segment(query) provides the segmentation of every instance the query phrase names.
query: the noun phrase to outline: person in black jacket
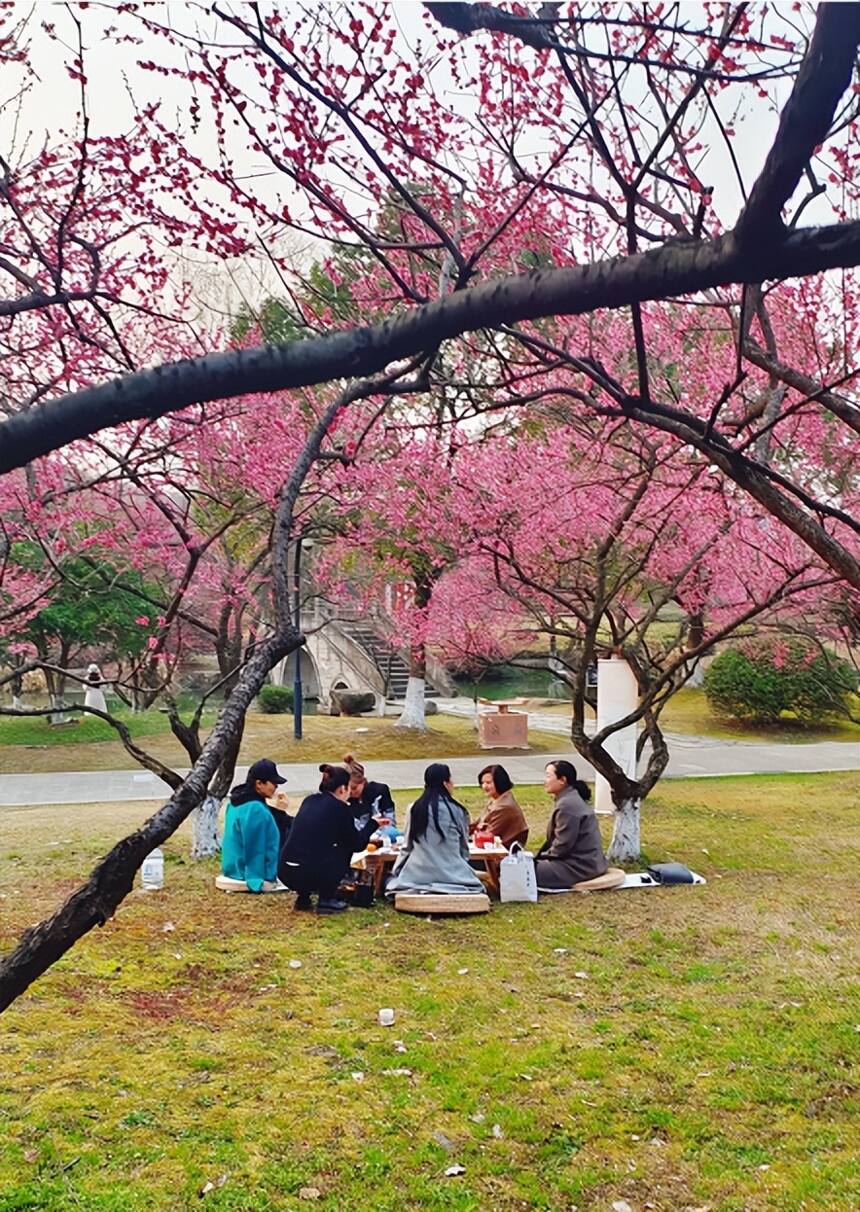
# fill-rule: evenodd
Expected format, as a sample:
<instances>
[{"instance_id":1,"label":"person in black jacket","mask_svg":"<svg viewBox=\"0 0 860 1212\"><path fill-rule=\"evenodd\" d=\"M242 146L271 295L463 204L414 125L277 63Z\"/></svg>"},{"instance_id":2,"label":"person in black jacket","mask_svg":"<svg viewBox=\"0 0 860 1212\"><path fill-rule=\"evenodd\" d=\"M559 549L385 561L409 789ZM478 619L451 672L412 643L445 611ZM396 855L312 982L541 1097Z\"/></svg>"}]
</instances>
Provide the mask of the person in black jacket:
<instances>
[{"instance_id":1,"label":"person in black jacket","mask_svg":"<svg viewBox=\"0 0 860 1212\"><path fill-rule=\"evenodd\" d=\"M349 908L345 902L336 897L338 885L349 870L353 852L362 849L379 826L388 822L386 817L370 817L362 829L357 828L348 800L349 772L342 767L322 764L319 768L322 773L319 792L305 798L292 824L284 853L284 874L287 885L299 894L294 908L301 910L313 909L312 893L318 893L317 912L321 914L335 913Z\"/></svg>"},{"instance_id":2,"label":"person in black jacket","mask_svg":"<svg viewBox=\"0 0 860 1212\"><path fill-rule=\"evenodd\" d=\"M371 816L386 816L392 824L396 826L396 810L389 786L385 784L367 780L364 766L348 753L343 760L350 776L349 783L349 804L356 822L356 828L361 830Z\"/></svg>"}]
</instances>

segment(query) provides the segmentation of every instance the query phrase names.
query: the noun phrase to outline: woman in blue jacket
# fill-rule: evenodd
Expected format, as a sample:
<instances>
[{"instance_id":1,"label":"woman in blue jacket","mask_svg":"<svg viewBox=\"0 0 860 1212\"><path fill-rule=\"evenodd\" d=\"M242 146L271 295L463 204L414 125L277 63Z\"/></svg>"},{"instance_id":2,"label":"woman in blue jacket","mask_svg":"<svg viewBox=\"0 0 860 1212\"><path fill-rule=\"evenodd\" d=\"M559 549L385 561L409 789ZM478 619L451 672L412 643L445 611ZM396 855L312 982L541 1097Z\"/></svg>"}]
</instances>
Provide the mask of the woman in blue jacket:
<instances>
[{"instance_id":1,"label":"woman in blue jacket","mask_svg":"<svg viewBox=\"0 0 860 1212\"><path fill-rule=\"evenodd\" d=\"M245 881L251 892L262 893L265 884L276 883L278 876L278 863L281 838L278 826L266 800L274 795L278 786L287 782L278 773L275 763L267 759L261 759L250 767L246 780L232 789L227 809L222 844L222 873L229 878Z\"/></svg>"}]
</instances>

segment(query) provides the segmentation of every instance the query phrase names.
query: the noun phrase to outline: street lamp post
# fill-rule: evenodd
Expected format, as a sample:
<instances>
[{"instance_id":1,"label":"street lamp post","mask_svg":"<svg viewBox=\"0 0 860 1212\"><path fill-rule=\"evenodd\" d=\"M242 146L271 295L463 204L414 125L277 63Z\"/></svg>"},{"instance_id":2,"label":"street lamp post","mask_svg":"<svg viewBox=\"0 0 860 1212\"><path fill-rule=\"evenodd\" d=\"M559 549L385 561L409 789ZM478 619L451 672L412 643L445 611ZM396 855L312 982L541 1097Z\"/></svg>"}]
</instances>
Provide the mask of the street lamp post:
<instances>
[{"instance_id":1,"label":"street lamp post","mask_svg":"<svg viewBox=\"0 0 860 1212\"><path fill-rule=\"evenodd\" d=\"M301 647L295 649L294 658L293 708L294 728L294 739L300 741L302 737L302 718L303 694L301 668ZM301 632L301 560L302 538L300 534L296 541L294 560L294 625L297 632Z\"/></svg>"}]
</instances>

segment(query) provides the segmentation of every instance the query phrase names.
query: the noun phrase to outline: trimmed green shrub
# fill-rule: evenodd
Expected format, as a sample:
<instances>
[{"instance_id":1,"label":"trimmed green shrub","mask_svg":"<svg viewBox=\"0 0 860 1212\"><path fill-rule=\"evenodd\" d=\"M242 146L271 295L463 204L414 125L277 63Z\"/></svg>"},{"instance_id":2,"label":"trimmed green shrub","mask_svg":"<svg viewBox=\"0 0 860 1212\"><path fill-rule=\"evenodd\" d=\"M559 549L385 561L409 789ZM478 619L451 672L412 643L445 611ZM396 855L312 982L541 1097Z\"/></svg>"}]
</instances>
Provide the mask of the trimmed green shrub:
<instances>
[{"instance_id":1,"label":"trimmed green shrub","mask_svg":"<svg viewBox=\"0 0 860 1212\"><path fill-rule=\"evenodd\" d=\"M723 652L712 663L705 674L704 689L709 705L718 714L756 723L777 723L787 714L800 724L807 726L828 715L845 713L847 706L847 696L856 689L856 677L851 666L831 653L824 652L811 642L798 637L753 640Z\"/></svg>"},{"instance_id":2,"label":"trimmed green shrub","mask_svg":"<svg viewBox=\"0 0 860 1212\"><path fill-rule=\"evenodd\" d=\"M258 695L258 702L263 713L270 714L279 714L293 712L293 690L285 686L268 684L262 687Z\"/></svg>"}]
</instances>

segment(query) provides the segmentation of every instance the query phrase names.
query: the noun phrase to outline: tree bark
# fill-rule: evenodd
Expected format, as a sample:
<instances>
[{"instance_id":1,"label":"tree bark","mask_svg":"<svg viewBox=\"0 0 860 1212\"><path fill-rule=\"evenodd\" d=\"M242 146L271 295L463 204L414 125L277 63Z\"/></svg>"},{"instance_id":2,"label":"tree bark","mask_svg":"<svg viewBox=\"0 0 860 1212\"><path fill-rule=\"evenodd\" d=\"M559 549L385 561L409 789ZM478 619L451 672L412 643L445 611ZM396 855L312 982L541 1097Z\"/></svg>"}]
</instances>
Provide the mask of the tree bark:
<instances>
[{"instance_id":1,"label":"tree bark","mask_svg":"<svg viewBox=\"0 0 860 1212\"><path fill-rule=\"evenodd\" d=\"M220 851L220 838L218 828L218 821L222 800L210 793L205 796L202 802L194 811L192 819L192 835L191 858L195 860L214 857Z\"/></svg>"},{"instance_id":2,"label":"tree bark","mask_svg":"<svg viewBox=\"0 0 860 1212\"><path fill-rule=\"evenodd\" d=\"M410 728L427 731L425 704L426 700L426 648L423 640L413 644L410 650L410 671L404 708L394 727ZM426 611L430 603L433 590L433 579L422 572L415 572L414 579L415 605L417 609Z\"/></svg>"},{"instance_id":3,"label":"tree bark","mask_svg":"<svg viewBox=\"0 0 860 1212\"><path fill-rule=\"evenodd\" d=\"M426 683L423 676L414 676L411 671L408 681L405 700L402 712L395 724L396 728L409 728L427 732L425 706L425 697Z\"/></svg>"},{"instance_id":4,"label":"tree bark","mask_svg":"<svg viewBox=\"0 0 860 1212\"><path fill-rule=\"evenodd\" d=\"M640 803L638 799L629 798L616 805L613 821L613 834L607 853L607 859L611 862L627 862L634 861L640 857L641 850L640 841Z\"/></svg>"},{"instance_id":5,"label":"tree bark","mask_svg":"<svg viewBox=\"0 0 860 1212\"><path fill-rule=\"evenodd\" d=\"M197 404L248 394L330 382L355 375L373 375L390 364L470 331L555 315L576 315L691 294L712 287L810 275L828 269L853 266L860 262L860 220L816 228L790 230L783 239L742 250L731 232L709 241L695 239L587 265L534 271L491 281L447 295L444 299L418 307L374 327L362 327L279 345L229 351L147 369L49 401L0 422L0 475L72 442L128 420L158 417Z\"/></svg>"}]
</instances>

